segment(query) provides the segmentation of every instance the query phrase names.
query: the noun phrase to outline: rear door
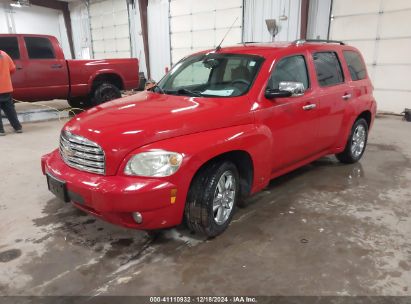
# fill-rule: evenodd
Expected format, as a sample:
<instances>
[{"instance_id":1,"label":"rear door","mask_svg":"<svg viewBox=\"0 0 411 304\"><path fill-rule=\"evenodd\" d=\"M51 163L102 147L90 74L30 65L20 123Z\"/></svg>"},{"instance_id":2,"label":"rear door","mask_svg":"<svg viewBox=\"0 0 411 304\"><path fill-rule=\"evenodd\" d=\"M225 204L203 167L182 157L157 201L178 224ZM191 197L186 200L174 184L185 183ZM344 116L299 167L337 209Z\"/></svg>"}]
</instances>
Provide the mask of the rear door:
<instances>
[{"instance_id":1,"label":"rear door","mask_svg":"<svg viewBox=\"0 0 411 304\"><path fill-rule=\"evenodd\" d=\"M318 112L319 116L318 137L317 144L322 151L330 148L336 144L342 125L347 104L352 99L352 90L346 83L340 59L336 51L312 51L312 57L317 83L316 83L318 94L319 105Z\"/></svg>"},{"instance_id":2,"label":"rear door","mask_svg":"<svg viewBox=\"0 0 411 304\"><path fill-rule=\"evenodd\" d=\"M61 54L56 54L57 50L54 49L52 43L49 38L43 37L38 37L28 36L23 38L27 53L28 60L24 62L24 68L26 76L26 88L30 93L30 100L66 99L68 95L69 83L67 64L64 58Z\"/></svg>"},{"instance_id":3,"label":"rear door","mask_svg":"<svg viewBox=\"0 0 411 304\"><path fill-rule=\"evenodd\" d=\"M12 81L14 92L12 97L19 99L19 97L22 97L21 91L25 84L25 73L22 67L22 52L20 51L18 37L16 36L6 36L4 37L0 37L0 49L7 53L12 59L16 66L16 70L12 77Z\"/></svg>"}]
</instances>

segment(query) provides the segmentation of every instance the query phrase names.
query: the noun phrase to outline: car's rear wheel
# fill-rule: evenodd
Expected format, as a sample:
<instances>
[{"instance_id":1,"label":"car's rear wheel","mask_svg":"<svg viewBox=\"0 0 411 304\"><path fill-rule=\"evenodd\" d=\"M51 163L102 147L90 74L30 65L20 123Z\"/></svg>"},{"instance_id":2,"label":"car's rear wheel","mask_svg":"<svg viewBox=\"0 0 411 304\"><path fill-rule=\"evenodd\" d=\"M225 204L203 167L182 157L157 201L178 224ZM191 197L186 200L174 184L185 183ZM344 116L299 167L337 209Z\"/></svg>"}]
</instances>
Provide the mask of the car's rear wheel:
<instances>
[{"instance_id":1,"label":"car's rear wheel","mask_svg":"<svg viewBox=\"0 0 411 304\"><path fill-rule=\"evenodd\" d=\"M360 160L365 150L367 144L368 136L368 125L365 119L361 118L355 121L353 126L347 143L345 149L342 153L336 154L338 160L343 163L354 163Z\"/></svg>"},{"instance_id":2,"label":"car's rear wheel","mask_svg":"<svg viewBox=\"0 0 411 304\"><path fill-rule=\"evenodd\" d=\"M119 88L113 84L108 82L104 82L100 84L99 84L94 91L93 95L92 102L94 106L119 98L121 98L121 92Z\"/></svg>"},{"instance_id":3,"label":"car's rear wheel","mask_svg":"<svg viewBox=\"0 0 411 304\"><path fill-rule=\"evenodd\" d=\"M185 220L186 224L190 230L212 237L219 235L226 230L232 219L239 195L239 174L235 165L229 161L224 161L211 164L202 169L196 176L193 181L188 193L185 210Z\"/></svg>"}]
</instances>

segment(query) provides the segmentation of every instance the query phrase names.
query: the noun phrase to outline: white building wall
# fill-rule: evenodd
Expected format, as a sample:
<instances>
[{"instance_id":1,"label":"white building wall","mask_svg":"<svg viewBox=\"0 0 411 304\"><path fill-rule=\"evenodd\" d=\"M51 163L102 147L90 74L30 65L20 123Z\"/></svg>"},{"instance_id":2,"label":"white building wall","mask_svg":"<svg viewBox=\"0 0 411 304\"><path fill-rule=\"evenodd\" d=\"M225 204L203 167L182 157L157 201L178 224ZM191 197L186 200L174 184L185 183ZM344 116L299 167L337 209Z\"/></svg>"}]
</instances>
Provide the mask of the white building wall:
<instances>
[{"instance_id":1,"label":"white building wall","mask_svg":"<svg viewBox=\"0 0 411 304\"><path fill-rule=\"evenodd\" d=\"M83 1L69 3L70 16L72 25L73 41L75 57L77 59L88 59L92 58L92 50L91 39L90 22L88 13L88 9Z\"/></svg>"},{"instance_id":2,"label":"white building wall","mask_svg":"<svg viewBox=\"0 0 411 304\"><path fill-rule=\"evenodd\" d=\"M8 20L7 21L8 15L6 14L6 10L8 10L8 6L5 4L0 3L0 33L9 33Z\"/></svg>"},{"instance_id":3,"label":"white building wall","mask_svg":"<svg viewBox=\"0 0 411 304\"><path fill-rule=\"evenodd\" d=\"M58 38L61 46L64 52L66 60L67 59L73 59L73 57L71 53L69 41L64 19L63 13L59 12L58 15L59 30L60 38Z\"/></svg>"},{"instance_id":4,"label":"white building wall","mask_svg":"<svg viewBox=\"0 0 411 304\"><path fill-rule=\"evenodd\" d=\"M331 5L332 0L310 0L309 9L309 14L307 30L307 39L328 39L329 22Z\"/></svg>"},{"instance_id":5,"label":"white building wall","mask_svg":"<svg viewBox=\"0 0 411 304\"><path fill-rule=\"evenodd\" d=\"M342 40L360 49L364 57L375 88L374 94L377 101L379 110L398 113L402 112L405 108L411 108L411 81L409 81L411 72L411 0L364 0L360 1L350 0L333 0L333 19L331 23L331 39Z\"/></svg>"},{"instance_id":6,"label":"white building wall","mask_svg":"<svg viewBox=\"0 0 411 304\"><path fill-rule=\"evenodd\" d=\"M153 80L158 81L164 76L166 68L170 68L171 63L170 50L170 41L169 18L169 0L149 0L147 13L148 17L148 34L150 63L151 77Z\"/></svg>"},{"instance_id":7,"label":"white building wall","mask_svg":"<svg viewBox=\"0 0 411 304\"><path fill-rule=\"evenodd\" d=\"M265 20L268 19L275 19L280 28L279 32L275 38L275 41L293 41L300 38L300 32L301 0L278 0L274 1L270 0L244 0L244 23L243 40L246 42L271 42L272 38L269 32L268 32Z\"/></svg>"},{"instance_id":8,"label":"white building wall","mask_svg":"<svg viewBox=\"0 0 411 304\"><path fill-rule=\"evenodd\" d=\"M147 78L146 57L145 59L144 45L141 22L139 6L136 1L135 6L129 5L130 15L130 25L131 45L131 49L132 57L138 58L139 62L139 71L144 73Z\"/></svg>"}]
</instances>

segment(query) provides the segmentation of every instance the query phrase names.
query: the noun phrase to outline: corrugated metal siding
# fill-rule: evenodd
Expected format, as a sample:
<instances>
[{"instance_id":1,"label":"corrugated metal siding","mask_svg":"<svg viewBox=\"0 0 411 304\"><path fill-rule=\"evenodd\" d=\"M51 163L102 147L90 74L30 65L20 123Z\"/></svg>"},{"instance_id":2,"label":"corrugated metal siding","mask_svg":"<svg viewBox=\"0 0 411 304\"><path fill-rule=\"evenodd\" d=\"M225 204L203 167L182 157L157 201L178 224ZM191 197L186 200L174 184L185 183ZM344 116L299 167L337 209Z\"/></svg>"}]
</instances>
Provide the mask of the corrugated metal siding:
<instances>
[{"instance_id":1,"label":"corrugated metal siding","mask_svg":"<svg viewBox=\"0 0 411 304\"><path fill-rule=\"evenodd\" d=\"M147 72L145 55L144 50L144 45L142 33L142 27L141 23L139 7L138 3L135 3L135 6L129 5L130 13L130 24L131 44L132 48L131 49L133 58L139 58L139 71L144 73L147 78Z\"/></svg>"},{"instance_id":2,"label":"corrugated metal siding","mask_svg":"<svg viewBox=\"0 0 411 304\"><path fill-rule=\"evenodd\" d=\"M331 0L310 0L309 7L309 14L307 32L307 39L327 39L328 37L329 22L331 5Z\"/></svg>"},{"instance_id":3,"label":"corrugated metal siding","mask_svg":"<svg viewBox=\"0 0 411 304\"><path fill-rule=\"evenodd\" d=\"M292 41L298 39L300 36L300 32L301 0L279 0L275 1L269 0L245 0L244 23L244 33L243 40L250 42L271 42L272 38L267 29L265 21L267 19L276 19L277 23L280 27L280 30L274 41ZM287 20L281 21L280 18L281 14L287 16Z\"/></svg>"},{"instance_id":4,"label":"corrugated metal siding","mask_svg":"<svg viewBox=\"0 0 411 304\"><path fill-rule=\"evenodd\" d=\"M87 6L82 2L72 2L74 3L69 3L69 7L72 24L73 39L74 51L76 59L89 59L92 57L91 36L90 27L90 23Z\"/></svg>"},{"instance_id":5,"label":"corrugated metal siding","mask_svg":"<svg viewBox=\"0 0 411 304\"><path fill-rule=\"evenodd\" d=\"M169 0L150 0L148 4L148 37L150 49L150 63L151 78L158 82L165 74L165 69L170 67L170 43L169 20Z\"/></svg>"}]
</instances>

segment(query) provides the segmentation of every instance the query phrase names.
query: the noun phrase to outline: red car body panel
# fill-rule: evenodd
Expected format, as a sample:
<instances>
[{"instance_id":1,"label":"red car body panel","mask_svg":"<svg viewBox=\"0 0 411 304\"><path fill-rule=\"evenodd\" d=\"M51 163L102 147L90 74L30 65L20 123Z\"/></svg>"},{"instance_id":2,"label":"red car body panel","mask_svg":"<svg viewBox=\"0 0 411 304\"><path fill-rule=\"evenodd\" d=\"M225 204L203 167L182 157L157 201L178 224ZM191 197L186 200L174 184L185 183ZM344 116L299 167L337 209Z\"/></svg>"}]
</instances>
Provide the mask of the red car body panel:
<instances>
[{"instance_id":1,"label":"red car body panel","mask_svg":"<svg viewBox=\"0 0 411 304\"><path fill-rule=\"evenodd\" d=\"M250 194L257 192L266 186L271 179L293 170L320 157L340 152L344 149L354 121L364 112L371 116L370 127L375 116L376 106L369 78L353 83L341 50L356 50L352 47L329 44L314 44L308 43L301 46L286 44L240 46L220 49L220 53L240 53L258 55L265 59L249 92L243 96L224 98L188 97L146 92L113 101L93 108L79 115L66 124L63 129L97 143L105 150L106 162L106 174L102 176L71 168L63 162L57 150L41 158L43 173L48 173L67 183L67 189L75 194L71 198L76 206L108 221L128 227L142 229L156 229L178 225L182 220L188 190L193 177L204 164L213 158L235 151L245 152L252 160L253 174ZM281 58L299 53L306 57L310 79L310 86L303 96L270 100L263 97L269 76ZM158 149L177 152L184 156L182 165L176 173L167 177L154 178L126 176L123 172L128 161L134 154ZM311 56L316 51L336 51L342 64L345 80L342 84L325 88L318 85L314 66ZM143 223L137 224L132 218L131 213L136 211L143 215ZM302 106L311 103L318 105L314 111L303 111ZM172 190L177 190L176 201L170 200ZM344 94L351 94L352 98L348 101L341 99Z\"/></svg>"},{"instance_id":2,"label":"red car body panel","mask_svg":"<svg viewBox=\"0 0 411 304\"><path fill-rule=\"evenodd\" d=\"M45 35L21 34L0 34L0 38L5 37L17 37L20 55L20 59L14 59L17 69L12 78L14 90L13 97L18 100L29 101L38 101L56 99L65 99L88 96L92 92L93 82L98 75L108 75L118 77L121 81L121 89L127 90L137 88L139 83L138 70L138 60L133 58L94 60L66 60L62 49L56 37ZM36 37L45 38L50 41L55 57L54 59L30 59L26 48L25 37Z\"/></svg>"}]
</instances>

